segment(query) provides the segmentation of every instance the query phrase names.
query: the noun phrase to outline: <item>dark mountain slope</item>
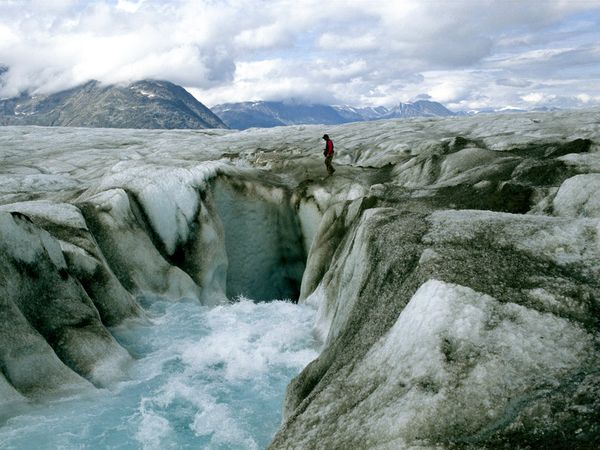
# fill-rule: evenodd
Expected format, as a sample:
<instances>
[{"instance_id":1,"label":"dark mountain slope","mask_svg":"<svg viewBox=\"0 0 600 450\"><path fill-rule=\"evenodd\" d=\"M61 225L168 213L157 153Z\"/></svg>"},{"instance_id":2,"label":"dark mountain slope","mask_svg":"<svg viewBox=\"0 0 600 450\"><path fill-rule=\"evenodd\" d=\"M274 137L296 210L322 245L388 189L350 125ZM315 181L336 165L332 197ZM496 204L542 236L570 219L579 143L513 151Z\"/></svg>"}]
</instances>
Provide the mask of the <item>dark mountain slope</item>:
<instances>
[{"instance_id":1,"label":"dark mountain slope","mask_svg":"<svg viewBox=\"0 0 600 450\"><path fill-rule=\"evenodd\" d=\"M0 100L0 125L30 125L92 127L165 129L188 128L194 129L211 128L226 128L225 124L209 109L197 100L182 87L166 81L144 80L127 85L102 85L96 81L91 81L81 86L49 95L33 96L25 94L17 98Z\"/></svg>"}]
</instances>

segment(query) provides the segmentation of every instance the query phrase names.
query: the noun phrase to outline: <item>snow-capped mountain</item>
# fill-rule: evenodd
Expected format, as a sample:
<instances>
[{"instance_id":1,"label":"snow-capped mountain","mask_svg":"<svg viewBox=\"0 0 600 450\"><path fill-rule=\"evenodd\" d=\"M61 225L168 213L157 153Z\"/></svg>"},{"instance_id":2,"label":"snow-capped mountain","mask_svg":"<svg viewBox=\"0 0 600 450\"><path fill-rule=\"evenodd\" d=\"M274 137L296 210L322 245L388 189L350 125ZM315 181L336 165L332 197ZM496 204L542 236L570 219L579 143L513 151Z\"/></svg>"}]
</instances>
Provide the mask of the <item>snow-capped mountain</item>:
<instances>
[{"instance_id":1,"label":"snow-capped mountain","mask_svg":"<svg viewBox=\"0 0 600 450\"><path fill-rule=\"evenodd\" d=\"M456 112L456 115L463 116L467 116L481 114L499 114L515 113L538 112L555 112L563 110L557 107L551 106L539 106L527 109L508 106L499 108L494 108L490 107L478 109L468 110L461 110Z\"/></svg>"},{"instance_id":2,"label":"snow-capped mountain","mask_svg":"<svg viewBox=\"0 0 600 450\"><path fill-rule=\"evenodd\" d=\"M186 128L191 129L216 128L226 128L225 124L209 109L196 99L182 87L167 81L143 80L126 85L104 85L94 80L74 88L49 95L32 95L24 94L16 98L0 100L0 125L31 125L123 128L170 129Z\"/></svg>"},{"instance_id":3,"label":"snow-capped mountain","mask_svg":"<svg viewBox=\"0 0 600 450\"><path fill-rule=\"evenodd\" d=\"M419 100L413 103L401 103L391 108L389 108L387 113L384 113L382 118L395 118L414 117L445 116L455 115L455 114L440 103L426 100Z\"/></svg>"},{"instance_id":4,"label":"snow-capped mountain","mask_svg":"<svg viewBox=\"0 0 600 450\"><path fill-rule=\"evenodd\" d=\"M284 125L307 124L337 124L347 122L333 107L325 105L315 105L290 102L257 101L255 102L227 103L212 107L212 109L230 128L243 129L254 127L261 127L265 128Z\"/></svg>"},{"instance_id":5,"label":"snow-capped mountain","mask_svg":"<svg viewBox=\"0 0 600 450\"><path fill-rule=\"evenodd\" d=\"M243 129L254 127L270 127L286 125L307 124L333 124L394 118L404 118L422 116L450 116L455 114L439 103L425 100L420 100L413 103L402 103L390 108L381 106L373 107L334 106L318 104L307 104L295 102L283 102L265 101L230 103L215 105L212 109L230 128Z\"/></svg>"}]
</instances>

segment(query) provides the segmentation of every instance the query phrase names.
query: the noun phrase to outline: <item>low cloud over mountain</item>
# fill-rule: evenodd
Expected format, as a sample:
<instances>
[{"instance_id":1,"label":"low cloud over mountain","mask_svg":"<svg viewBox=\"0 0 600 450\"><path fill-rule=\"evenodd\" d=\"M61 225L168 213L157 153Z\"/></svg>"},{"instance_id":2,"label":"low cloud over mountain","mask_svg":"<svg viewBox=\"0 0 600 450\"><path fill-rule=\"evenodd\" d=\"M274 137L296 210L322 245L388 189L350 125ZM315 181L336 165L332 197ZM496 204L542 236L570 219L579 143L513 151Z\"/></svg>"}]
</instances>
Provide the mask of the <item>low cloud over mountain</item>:
<instances>
[{"instance_id":1,"label":"low cloud over mountain","mask_svg":"<svg viewBox=\"0 0 600 450\"><path fill-rule=\"evenodd\" d=\"M166 81L143 80L127 85L103 85L97 81L91 81L75 88L48 95L32 95L24 94L15 98L0 100L0 125L28 125L127 128L226 128L225 124L207 108L182 87Z\"/></svg>"}]
</instances>

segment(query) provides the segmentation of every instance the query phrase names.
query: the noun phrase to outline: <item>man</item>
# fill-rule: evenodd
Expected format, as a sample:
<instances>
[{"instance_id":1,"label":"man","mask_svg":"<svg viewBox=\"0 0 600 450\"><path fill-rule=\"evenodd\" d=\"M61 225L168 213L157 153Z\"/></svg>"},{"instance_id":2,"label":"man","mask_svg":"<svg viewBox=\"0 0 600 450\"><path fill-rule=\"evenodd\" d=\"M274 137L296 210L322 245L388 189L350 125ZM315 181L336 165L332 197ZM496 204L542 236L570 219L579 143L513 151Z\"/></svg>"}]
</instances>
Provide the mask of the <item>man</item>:
<instances>
[{"instance_id":1,"label":"man","mask_svg":"<svg viewBox=\"0 0 600 450\"><path fill-rule=\"evenodd\" d=\"M334 153L334 148L333 141L329 137L327 133L322 136L326 143L326 145L323 153L325 157L325 164L329 175L331 175L336 171L332 165L332 161Z\"/></svg>"}]
</instances>

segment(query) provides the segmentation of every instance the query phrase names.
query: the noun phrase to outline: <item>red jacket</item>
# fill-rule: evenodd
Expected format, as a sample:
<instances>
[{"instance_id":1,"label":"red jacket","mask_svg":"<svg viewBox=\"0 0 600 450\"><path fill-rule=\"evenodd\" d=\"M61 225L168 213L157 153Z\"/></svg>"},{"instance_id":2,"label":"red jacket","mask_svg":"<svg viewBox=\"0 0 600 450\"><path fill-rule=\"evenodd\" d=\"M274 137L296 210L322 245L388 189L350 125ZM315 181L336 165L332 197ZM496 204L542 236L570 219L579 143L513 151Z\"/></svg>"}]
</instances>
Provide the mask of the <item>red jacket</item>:
<instances>
[{"instance_id":1,"label":"red jacket","mask_svg":"<svg viewBox=\"0 0 600 450\"><path fill-rule=\"evenodd\" d=\"M324 155L327 156L333 155L334 153L334 145L332 140L330 139L326 141L326 146L324 151Z\"/></svg>"}]
</instances>

